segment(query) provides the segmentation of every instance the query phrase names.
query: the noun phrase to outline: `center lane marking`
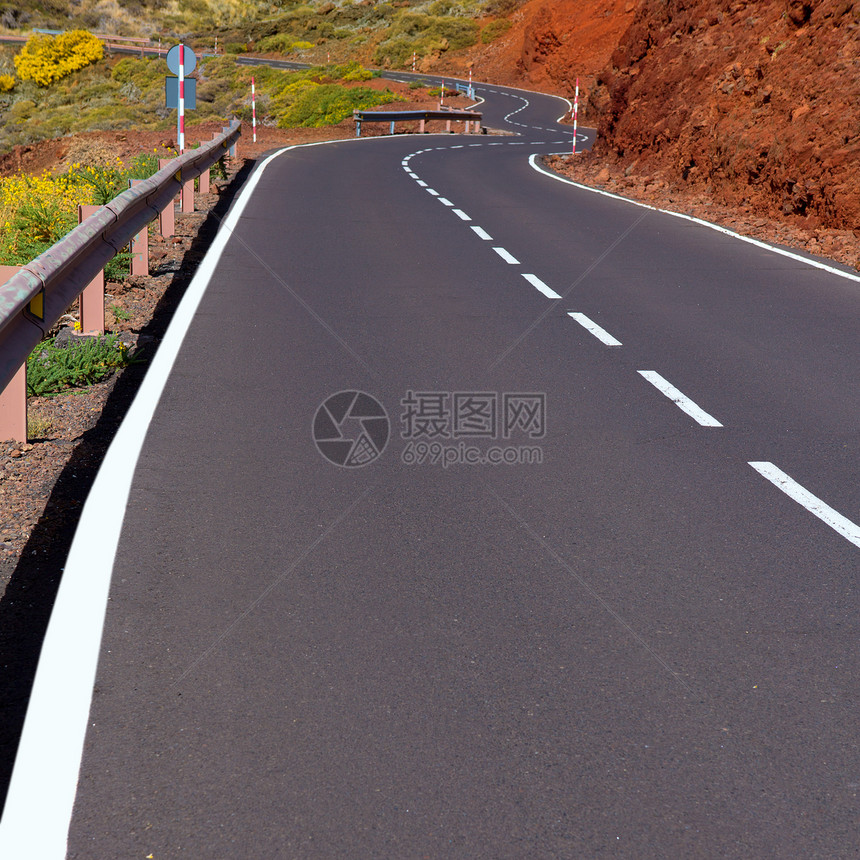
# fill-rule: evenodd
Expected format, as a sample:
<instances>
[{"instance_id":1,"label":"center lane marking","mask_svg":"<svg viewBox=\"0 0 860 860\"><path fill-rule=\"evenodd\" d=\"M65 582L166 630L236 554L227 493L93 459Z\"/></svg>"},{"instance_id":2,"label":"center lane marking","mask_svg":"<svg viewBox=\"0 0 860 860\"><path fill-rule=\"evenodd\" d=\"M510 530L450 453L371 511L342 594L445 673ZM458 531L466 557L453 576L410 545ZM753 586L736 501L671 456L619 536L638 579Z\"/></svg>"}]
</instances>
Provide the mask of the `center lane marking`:
<instances>
[{"instance_id":1,"label":"center lane marking","mask_svg":"<svg viewBox=\"0 0 860 860\"><path fill-rule=\"evenodd\" d=\"M502 247L494 247L493 250L504 260L509 264L514 265L519 265L519 261L504 248Z\"/></svg>"},{"instance_id":2,"label":"center lane marking","mask_svg":"<svg viewBox=\"0 0 860 860\"><path fill-rule=\"evenodd\" d=\"M620 346L623 344L584 314L577 312L568 312L568 315L572 318L603 343L608 346Z\"/></svg>"},{"instance_id":3,"label":"center lane marking","mask_svg":"<svg viewBox=\"0 0 860 860\"><path fill-rule=\"evenodd\" d=\"M860 547L860 526L849 520L799 484L771 462L748 462L752 467L779 489L849 541L856 546Z\"/></svg>"},{"instance_id":4,"label":"center lane marking","mask_svg":"<svg viewBox=\"0 0 860 860\"><path fill-rule=\"evenodd\" d=\"M641 375L678 406L683 411L704 427L722 427L723 425L683 394L658 373L654 371L641 371L637 371Z\"/></svg>"},{"instance_id":5,"label":"center lane marking","mask_svg":"<svg viewBox=\"0 0 860 860\"><path fill-rule=\"evenodd\" d=\"M553 290L534 274L522 274L523 278L527 280L532 285L548 298L553 299L559 299L563 297Z\"/></svg>"}]
</instances>

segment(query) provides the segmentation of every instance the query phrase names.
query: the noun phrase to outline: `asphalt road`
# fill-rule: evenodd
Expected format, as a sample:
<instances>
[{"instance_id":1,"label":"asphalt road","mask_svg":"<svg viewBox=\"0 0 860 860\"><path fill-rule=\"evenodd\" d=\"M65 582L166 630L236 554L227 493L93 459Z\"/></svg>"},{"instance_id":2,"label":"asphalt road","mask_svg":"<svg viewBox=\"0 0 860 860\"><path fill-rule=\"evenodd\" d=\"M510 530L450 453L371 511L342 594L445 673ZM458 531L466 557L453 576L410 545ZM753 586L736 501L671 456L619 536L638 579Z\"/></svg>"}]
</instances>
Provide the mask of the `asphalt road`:
<instances>
[{"instance_id":1,"label":"asphalt road","mask_svg":"<svg viewBox=\"0 0 860 860\"><path fill-rule=\"evenodd\" d=\"M685 220L573 187L534 170L529 155L569 149L571 131L554 126L565 105L550 98L483 86L485 125L508 126L517 136L400 136L290 149L267 163L213 272L155 409L124 510L68 843L71 858L311 858L854 857L858 855L858 595L860 496L857 478L860 283ZM371 402L338 392L365 392L388 414L388 435ZM468 463L493 453L517 464ZM339 467L331 458L373 461Z\"/></svg>"}]
</instances>

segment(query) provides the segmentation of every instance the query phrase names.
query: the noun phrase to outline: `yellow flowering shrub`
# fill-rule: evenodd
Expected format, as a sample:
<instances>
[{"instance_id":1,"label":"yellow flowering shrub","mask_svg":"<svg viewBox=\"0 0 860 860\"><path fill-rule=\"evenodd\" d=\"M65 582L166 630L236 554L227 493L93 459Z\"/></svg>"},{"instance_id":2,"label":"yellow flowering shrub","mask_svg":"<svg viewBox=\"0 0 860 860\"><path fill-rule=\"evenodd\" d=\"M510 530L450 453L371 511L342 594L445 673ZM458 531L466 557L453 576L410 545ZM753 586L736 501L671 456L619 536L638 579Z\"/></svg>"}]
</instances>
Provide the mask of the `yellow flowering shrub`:
<instances>
[{"instance_id":1,"label":"yellow flowering shrub","mask_svg":"<svg viewBox=\"0 0 860 860\"><path fill-rule=\"evenodd\" d=\"M103 58L104 54L103 45L97 37L84 30L72 30L54 37L43 34L34 34L25 44L20 53L15 56L14 61L18 75L23 80L31 80L41 86L47 86L60 79Z\"/></svg>"},{"instance_id":2,"label":"yellow flowering shrub","mask_svg":"<svg viewBox=\"0 0 860 860\"><path fill-rule=\"evenodd\" d=\"M0 92L4 93L12 90L15 85L15 81L14 77L8 74L2 74L0 77Z\"/></svg>"},{"instance_id":3,"label":"yellow flowering shrub","mask_svg":"<svg viewBox=\"0 0 860 860\"><path fill-rule=\"evenodd\" d=\"M28 262L68 232L77 222L77 206L94 202L92 185L67 175L53 176L46 172L39 176L17 175L0 180L0 264L20 265Z\"/></svg>"}]
</instances>

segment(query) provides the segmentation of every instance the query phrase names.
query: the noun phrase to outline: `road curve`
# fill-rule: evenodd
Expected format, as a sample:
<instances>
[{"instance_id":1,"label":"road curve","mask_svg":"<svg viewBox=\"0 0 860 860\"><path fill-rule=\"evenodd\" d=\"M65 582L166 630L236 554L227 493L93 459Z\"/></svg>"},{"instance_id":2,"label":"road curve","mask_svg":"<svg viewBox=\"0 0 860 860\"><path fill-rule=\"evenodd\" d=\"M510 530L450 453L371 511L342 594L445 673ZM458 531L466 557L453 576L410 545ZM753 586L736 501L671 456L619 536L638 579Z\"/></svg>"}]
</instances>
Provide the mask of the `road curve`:
<instances>
[{"instance_id":1,"label":"road curve","mask_svg":"<svg viewBox=\"0 0 860 860\"><path fill-rule=\"evenodd\" d=\"M83 759L64 792L20 758L0 830L0 855L19 839L45 856L94 857L482 857L853 856L860 769L857 751L857 523L858 283L697 224L568 185L536 170L531 155L568 150L571 130L554 125L565 106L557 98L479 86L487 124L515 134L400 136L288 149L259 166L159 354L163 389L145 390L117 440L146 436L127 493L118 486L123 450L103 468L83 520L106 498L121 529L104 584L109 591L94 687L85 685ZM31 764L56 741L28 718L22 749ZM53 699L54 733L74 710Z\"/></svg>"}]
</instances>

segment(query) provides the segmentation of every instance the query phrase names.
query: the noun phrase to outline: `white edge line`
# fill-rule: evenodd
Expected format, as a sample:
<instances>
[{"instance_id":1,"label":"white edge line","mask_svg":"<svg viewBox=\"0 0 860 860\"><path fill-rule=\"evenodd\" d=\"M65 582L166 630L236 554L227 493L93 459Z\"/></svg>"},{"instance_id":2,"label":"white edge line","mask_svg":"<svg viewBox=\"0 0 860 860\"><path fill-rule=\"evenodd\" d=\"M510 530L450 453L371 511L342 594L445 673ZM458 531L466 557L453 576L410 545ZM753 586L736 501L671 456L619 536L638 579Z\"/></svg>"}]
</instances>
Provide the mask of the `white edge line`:
<instances>
[{"instance_id":1,"label":"white edge line","mask_svg":"<svg viewBox=\"0 0 860 860\"><path fill-rule=\"evenodd\" d=\"M529 162L533 169L551 178L577 188L621 201L633 205L689 221L714 230L723 234L755 246L808 265L852 281L860 283L860 275L856 275L750 237L740 234L729 229L693 216L657 207L624 197L604 190L591 187L560 176L544 168L537 164L537 159L542 154L534 154L529 157Z\"/></svg>"},{"instance_id":2,"label":"white edge line","mask_svg":"<svg viewBox=\"0 0 860 860\"><path fill-rule=\"evenodd\" d=\"M722 427L723 425L681 392L658 373L654 371L641 371L637 371L641 375L689 416L702 426L707 427Z\"/></svg>"},{"instance_id":3,"label":"white edge line","mask_svg":"<svg viewBox=\"0 0 860 860\"><path fill-rule=\"evenodd\" d=\"M548 298L553 299L559 299L563 297L553 290L534 274L523 274L523 278L525 279L540 292Z\"/></svg>"},{"instance_id":4,"label":"white edge line","mask_svg":"<svg viewBox=\"0 0 860 860\"><path fill-rule=\"evenodd\" d=\"M594 336L606 345L611 347L622 346L622 343L593 321L583 313L579 312L568 312L568 315Z\"/></svg>"},{"instance_id":5,"label":"white edge line","mask_svg":"<svg viewBox=\"0 0 860 860\"><path fill-rule=\"evenodd\" d=\"M0 857L37 857L41 860L64 860L97 667L113 566L135 468L151 421L180 348L225 247L264 171L273 159L294 148L346 142L338 140L287 147L270 155L250 177L218 232L180 302L137 393L102 462L80 516L42 646L0 826Z\"/></svg>"},{"instance_id":6,"label":"white edge line","mask_svg":"<svg viewBox=\"0 0 860 860\"><path fill-rule=\"evenodd\" d=\"M771 462L748 462L752 467L779 489L849 541L856 546L860 548L860 527L836 511L795 481Z\"/></svg>"}]
</instances>

